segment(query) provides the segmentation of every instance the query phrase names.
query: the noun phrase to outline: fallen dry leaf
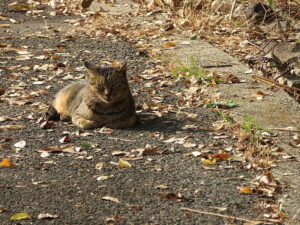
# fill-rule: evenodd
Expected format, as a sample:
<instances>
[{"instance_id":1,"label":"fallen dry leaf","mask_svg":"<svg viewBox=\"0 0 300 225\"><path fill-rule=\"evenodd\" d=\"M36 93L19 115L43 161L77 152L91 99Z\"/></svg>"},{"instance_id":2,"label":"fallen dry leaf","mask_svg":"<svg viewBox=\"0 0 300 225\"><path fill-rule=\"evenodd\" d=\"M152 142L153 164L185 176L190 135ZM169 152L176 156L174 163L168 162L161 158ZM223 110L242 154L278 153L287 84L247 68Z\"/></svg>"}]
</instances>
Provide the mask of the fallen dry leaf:
<instances>
[{"instance_id":1,"label":"fallen dry leaf","mask_svg":"<svg viewBox=\"0 0 300 225\"><path fill-rule=\"evenodd\" d=\"M0 24L0 28L10 28L10 24Z\"/></svg>"},{"instance_id":2,"label":"fallen dry leaf","mask_svg":"<svg viewBox=\"0 0 300 225\"><path fill-rule=\"evenodd\" d=\"M165 189L170 188L168 186L164 185L159 185L154 188L159 189Z\"/></svg>"},{"instance_id":3,"label":"fallen dry leaf","mask_svg":"<svg viewBox=\"0 0 300 225\"><path fill-rule=\"evenodd\" d=\"M203 158L201 158L201 163L208 165L212 165L216 163L216 159L211 160Z\"/></svg>"},{"instance_id":4,"label":"fallen dry leaf","mask_svg":"<svg viewBox=\"0 0 300 225\"><path fill-rule=\"evenodd\" d=\"M229 159L231 156L231 154L225 153L219 153L215 154L209 156L213 159L216 159L225 161Z\"/></svg>"},{"instance_id":5,"label":"fallen dry leaf","mask_svg":"<svg viewBox=\"0 0 300 225\"><path fill-rule=\"evenodd\" d=\"M11 130L15 130L24 129L28 127L24 125L2 125L1 127L0 125L0 130L3 129Z\"/></svg>"},{"instance_id":6,"label":"fallen dry leaf","mask_svg":"<svg viewBox=\"0 0 300 225\"><path fill-rule=\"evenodd\" d=\"M67 136L69 135L65 136L58 141L61 143L69 142L71 140L69 136Z\"/></svg>"},{"instance_id":7,"label":"fallen dry leaf","mask_svg":"<svg viewBox=\"0 0 300 225\"><path fill-rule=\"evenodd\" d=\"M111 155L112 153L112 156L119 156L128 155L129 153L130 152L122 151L112 151Z\"/></svg>"},{"instance_id":8,"label":"fallen dry leaf","mask_svg":"<svg viewBox=\"0 0 300 225\"><path fill-rule=\"evenodd\" d=\"M95 165L95 169L100 170L102 170L105 165L105 163L104 162L100 162Z\"/></svg>"},{"instance_id":9,"label":"fallen dry leaf","mask_svg":"<svg viewBox=\"0 0 300 225\"><path fill-rule=\"evenodd\" d=\"M81 5L83 9L85 9L89 8L93 1L94 0L82 0Z\"/></svg>"},{"instance_id":10,"label":"fallen dry leaf","mask_svg":"<svg viewBox=\"0 0 300 225\"><path fill-rule=\"evenodd\" d=\"M172 201L173 202L179 202L183 200L182 195L180 194L171 193L168 193L164 194L159 194L158 196L163 199L167 199Z\"/></svg>"},{"instance_id":11,"label":"fallen dry leaf","mask_svg":"<svg viewBox=\"0 0 300 225\"><path fill-rule=\"evenodd\" d=\"M162 45L164 47L172 47L177 46L172 42L167 42Z\"/></svg>"},{"instance_id":12,"label":"fallen dry leaf","mask_svg":"<svg viewBox=\"0 0 300 225\"><path fill-rule=\"evenodd\" d=\"M0 43L0 47L7 47L9 45L6 43Z\"/></svg>"},{"instance_id":13,"label":"fallen dry leaf","mask_svg":"<svg viewBox=\"0 0 300 225\"><path fill-rule=\"evenodd\" d=\"M130 163L125 160L119 159L119 163L118 161L117 166L127 168L131 168L132 166Z\"/></svg>"},{"instance_id":14,"label":"fallen dry leaf","mask_svg":"<svg viewBox=\"0 0 300 225\"><path fill-rule=\"evenodd\" d=\"M102 128L97 132L105 134L110 134L114 132L116 130L114 130L110 128L102 127L104 128Z\"/></svg>"},{"instance_id":15,"label":"fallen dry leaf","mask_svg":"<svg viewBox=\"0 0 300 225\"><path fill-rule=\"evenodd\" d=\"M10 159L6 158L4 158L0 163L0 167L5 167L16 168L17 166L17 165L11 162Z\"/></svg>"},{"instance_id":16,"label":"fallen dry leaf","mask_svg":"<svg viewBox=\"0 0 300 225\"><path fill-rule=\"evenodd\" d=\"M22 140L23 141L20 141L14 144L14 147L19 148L24 148L26 145L26 141Z\"/></svg>"},{"instance_id":17,"label":"fallen dry leaf","mask_svg":"<svg viewBox=\"0 0 300 225\"><path fill-rule=\"evenodd\" d=\"M98 181L102 181L105 180L110 179L114 176L112 175L108 176L99 176L95 179Z\"/></svg>"},{"instance_id":18,"label":"fallen dry leaf","mask_svg":"<svg viewBox=\"0 0 300 225\"><path fill-rule=\"evenodd\" d=\"M245 194L252 194L252 189L250 187L246 186L245 186L241 188L240 189L240 193Z\"/></svg>"},{"instance_id":19,"label":"fallen dry leaf","mask_svg":"<svg viewBox=\"0 0 300 225\"><path fill-rule=\"evenodd\" d=\"M18 213L14 214L14 215L10 217L10 220L18 220L29 219L30 217L31 216L27 213Z\"/></svg>"},{"instance_id":20,"label":"fallen dry leaf","mask_svg":"<svg viewBox=\"0 0 300 225\"><path fill-rule=\"evenodd\" d=\"M148 144L147 144L143 150L141 152L142 155L148 155L157 154L161 154L163 151L158 150L157 148Z\"/></svg>"},{"instance_id":21,"label":"fallen dry leaf","mask_svg":"<svg viewBox=\"0 0 300 225\"><path fill-rule=\"evenodd\" d=\"M40 126L41 128L46 129L51 127L55 125L56 124L52 121L44 121Z\"/></svg>"},{"instance_id":22,"label":"fallen dry leaf","mask_svg":"<svg viewBox=\"0 0 300 225\"><path fill-rule=\"evenodd\" d=\"M49 147L45 147L40 149L47 152L55 152L53 153L57 152L61 152L62 151L59 146L51 146Z\"/></svg>"},{"instance_id":23,"label":"fallen dry leaf","mask_svg":"<svg viewBox=\"0 0 300 225\"><path fill-rule=\"evenodd\" d=\"M45 219L52 219L60 217L57 215L53 215L48 213L43 213L45 214L39 214L37 218L40 220Z\"/></svg>"},{"instance_id":24,"label":"fallen dry leaf","mask_svg":"<svg viewBox=\"0 0 300 225\"><path fill-rule=\"evenodd\" d=\"M118 214L112 217L108 217L104 220L107 222L120 222L124 221L123 217L122 219Z\"/></svg>"},{"instance_id":25,"label":"fallen dry leaf","mask_svg":"<svg viewBox=\"0 0 300 225\"><path fill-rule=\"evenodd\" d=\"M118 203L120 203L118 199L110 196L106 196L102 197L103 200L112 201Z\"/></svg>"}]
</instances>

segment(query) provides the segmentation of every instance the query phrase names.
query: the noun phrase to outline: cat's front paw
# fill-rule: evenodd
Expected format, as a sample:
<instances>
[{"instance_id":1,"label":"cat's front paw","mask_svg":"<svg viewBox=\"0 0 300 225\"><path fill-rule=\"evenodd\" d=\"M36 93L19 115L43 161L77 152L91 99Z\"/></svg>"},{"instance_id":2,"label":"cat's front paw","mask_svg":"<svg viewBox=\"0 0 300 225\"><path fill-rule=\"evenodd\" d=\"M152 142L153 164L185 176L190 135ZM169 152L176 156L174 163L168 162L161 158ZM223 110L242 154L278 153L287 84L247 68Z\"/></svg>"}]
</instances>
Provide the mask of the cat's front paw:
<instances>
[{"instance_id":1,"label":"cat's front paw","mask_svg":"<svg viewBox=\"0 0 300 225\"><path fill-rule=\"evenodd\" d=\"M96 128L99 127L99 124L95 121L88 120L82 117L78 116L73 116L72 119L73 124L74 124L80 128L85 130L90 129Z\"/></svg>"}]
</instances>

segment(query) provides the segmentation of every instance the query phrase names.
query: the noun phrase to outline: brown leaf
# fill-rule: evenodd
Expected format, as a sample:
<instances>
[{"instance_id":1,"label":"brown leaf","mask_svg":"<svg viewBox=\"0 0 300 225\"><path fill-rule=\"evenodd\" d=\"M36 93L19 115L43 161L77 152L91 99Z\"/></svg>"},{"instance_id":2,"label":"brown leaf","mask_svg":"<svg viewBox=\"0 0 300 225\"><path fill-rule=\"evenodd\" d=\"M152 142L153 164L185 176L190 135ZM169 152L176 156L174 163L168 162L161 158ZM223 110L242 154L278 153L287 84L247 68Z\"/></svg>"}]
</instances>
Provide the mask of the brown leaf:
<instances>
[{"instance_id":1,"label":"brown leaf","mask_svg":"<svg viewBox=\"0 0 300 225\"><path fill-rule=\"evenodd\" d=\"M164 47L172 47L177 46L172 42L167 42L162 45Z\"/></svg>"},{"instance_id":2,"label":"brown leaf","mask_svg":"<svg viewBox=\"0 0 300 225\"><path fill-rule=\"evenodd\" d=\"M81 5L83 9L85 9L89 8L93 1L94 0L82 0Z\"/></svg>"},{"instance_id":3,"label":"brown leaf","mask_svg":"<svg viewBox=\"0 0 300 225\"><path fill-rule=\"evenodd\" d=\"M61 152L62 151L59 146L49 146L51 147L47 147L41 148L41 150L49 152Z\"/></svg>"},{"instance_id":4,"label":"brown leaf","mask_svg":"<svg viewBox=\"0 0 300 225\"><path fill-rule=\"evenodd\" d=\"M219 153L211 155L212 160L213 159L217 159L225 161L229 159L231 156L231 154L225 153Z\"/></svg>"},{"instance_id":5,"label":"brown leaf","mask_svg":"<svg viewBox=\"0 0 300 225\"><path fill-rule=\"evenodd\" d=\"M167 199L172 201L175 202L179 202L183 200L182 196L180 195L182 194L169 193L165 193L167 194L159 194L158 196L163 199Z\"/></svg>"},{"instance_id":6,"label":"brown leaf","mask_svg":"<svg viewBox=\"0 0 300 225\"><path fill-rule=\"evenodd\" d=\"M160 151L156 148L148 144L144 147L146 148L140 153L143 155L149 155L156 154L160 154L163 152L161 151Z\"/></svg>"},{"instance_id":7,"label":"brown leaf","mask_svg":"<svg viewBox=\"0 0 300 225\"><path fill-rule=\"evenodd\" d=\"M129 208L129 209L137 211L139 211L143 209L142 206L138 205L132 205L128 206Z\"/></svg>"},{"instance_id":8,"label":"brown leaf","mask_svg":"<svg viewBox=\"0 0 300 225\"><path fill-rule=\"evenodd\" d=\"M231 74L227 76L224 82L225 83L240 83L241 82L239 78L236 76Z\"/></svg>"},{"instance_id":9,"label":"brown leaf","mask_svg":"<svg viewBox=\"0 0 300 225\"><path fill-rule=\"evenodd\" d=\"M6 43L0 43L0 47L7 47L9 45Z\"/></svg>"},{"instance_id":10,"label":"brown leaf","mask_svg":"<svg viewBox=\"0 0 300 225\"><path fill-rule=\"evenodd\" d=\"M112 217L108 217L104 220L107 222L120 222L124 221L123 217L122 219L118 214Z\"/></svg>"},{"instance_id":11,"label":"brown leaf","mask_svg":"<svg viewBox=\"0 0 300 225\"><path fill-rule=\"evenodd\" d=\"M58 141L61 143L70 142L70 140L71 140L69 136L67 136L69 135L65 136Z\"/></svg>"}]
</instances>

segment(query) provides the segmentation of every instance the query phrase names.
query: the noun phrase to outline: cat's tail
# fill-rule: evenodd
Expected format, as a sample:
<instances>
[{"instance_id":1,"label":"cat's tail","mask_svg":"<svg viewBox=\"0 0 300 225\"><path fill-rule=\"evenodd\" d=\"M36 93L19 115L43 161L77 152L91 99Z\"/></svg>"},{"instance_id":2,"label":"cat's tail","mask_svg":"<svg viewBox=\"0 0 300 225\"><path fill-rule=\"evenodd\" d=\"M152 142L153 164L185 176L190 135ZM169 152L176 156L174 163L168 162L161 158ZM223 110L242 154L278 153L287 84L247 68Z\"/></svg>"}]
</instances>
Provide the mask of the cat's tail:
<instances>
[{"instance_id":1,"label":"cat's tail","mask_svg":"<svg viewBox=\"0 0 300 225\"><path fill-rule=\"evenodd\" d=\"M59 121L60 119L60 115L55 108L51 105L50 105L47 111L44 115L44 119L48 121Z\"/></svg>"}]
</instances>

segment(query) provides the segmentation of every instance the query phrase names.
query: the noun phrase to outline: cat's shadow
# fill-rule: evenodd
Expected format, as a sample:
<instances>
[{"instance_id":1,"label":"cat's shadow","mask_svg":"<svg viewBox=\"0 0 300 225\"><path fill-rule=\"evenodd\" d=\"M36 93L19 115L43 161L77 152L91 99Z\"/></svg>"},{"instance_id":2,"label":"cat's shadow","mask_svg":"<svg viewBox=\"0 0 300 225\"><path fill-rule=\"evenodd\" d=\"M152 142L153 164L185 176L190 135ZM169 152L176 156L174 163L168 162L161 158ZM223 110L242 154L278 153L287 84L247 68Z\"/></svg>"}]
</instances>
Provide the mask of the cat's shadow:
<instances>
[{"instance_id":1,"label":"cat's shadow","mask_svg":"<svg viewBox=\"0 0 300 225\"><path fill-rule=\"evenodd\" d=\"M155 133L156 132L162 132L168 134L173 134L177 132L181 132L185 130L181 129L186 125L189 124L187 120L180 118L180 119L172 117L167 116L157 117L150 118L146 116L139 116L140 118L140 122L134 126L130 128L130 130L139 131L146 131ZM197 129L195 130L190 129L192 130L188 130L189 133L196 133L206 131L208 130ZM199 121L196 125L202 126L201 125Z\"/></svg>"}]
</instances>

